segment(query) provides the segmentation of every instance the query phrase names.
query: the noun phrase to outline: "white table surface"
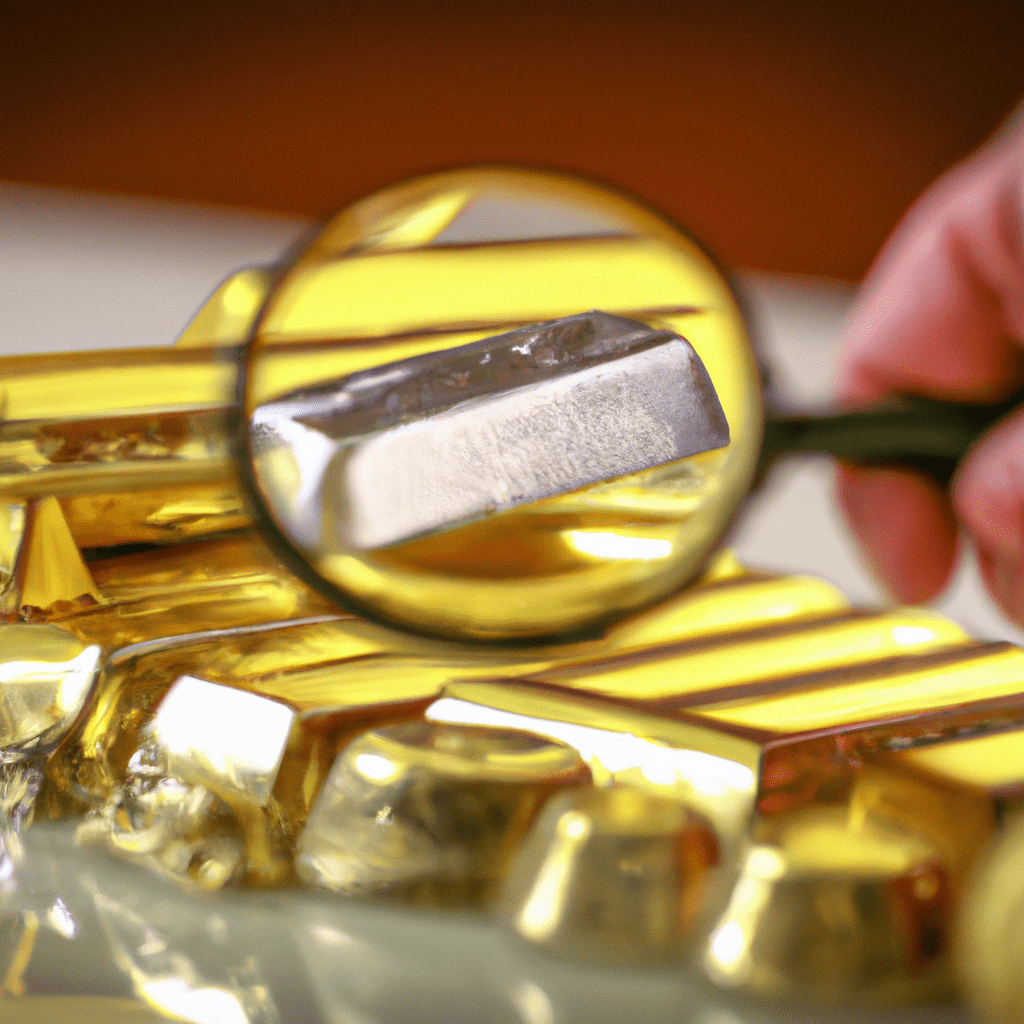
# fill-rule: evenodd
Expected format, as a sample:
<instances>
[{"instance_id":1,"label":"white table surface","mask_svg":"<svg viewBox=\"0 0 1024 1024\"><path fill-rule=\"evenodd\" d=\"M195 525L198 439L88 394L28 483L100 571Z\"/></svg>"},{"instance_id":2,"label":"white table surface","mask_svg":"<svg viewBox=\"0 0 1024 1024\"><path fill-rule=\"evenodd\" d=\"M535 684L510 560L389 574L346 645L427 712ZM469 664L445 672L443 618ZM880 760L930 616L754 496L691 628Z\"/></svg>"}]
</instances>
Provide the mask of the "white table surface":
<instances>
[{"instance_id":1,"label":"white table surface","mask_svg":"<svg viewBox=\"0 0 1024 1024\"><path fill-rule=\"evenodd\" d=\"M755 1024L771 1022L964 1021L964 1012L954 1006L873 1013L761 1008L727 1000L695 988L674 973L614 972L561 964L520 948L489 924L475 919L375 910L307 896L226 896L195 907L169 887L143 880L126 867L95 865L90 869L178 908L182 914L233 921L254 935L273 930L293 981L275 989L281 1020L366 1023L496 1020L536 1024L686 1021L695 1024ZM270 263L309 227L303 219L208 207L0 184L0 354L166 344L172 341L219 282L241 266ZM885 598L865 572L833 503L828 462L810 460L786 466L750 501L730 541L747 564L822 576L836 583L858 604L885 603ZM848 286L820 280L748 273L738 277L751 309L760 346L783 392L807 406L828 401L836 338L853 291ZM935 605L978 637L1024 641L1024 633L1007 623L984 594L971 558L965 560L950 591ZM64 850L61 833L37 825L25 838ZM69 971L75 956L71 943L54 955L54 972Z\"/></svg>"}]
</instances>

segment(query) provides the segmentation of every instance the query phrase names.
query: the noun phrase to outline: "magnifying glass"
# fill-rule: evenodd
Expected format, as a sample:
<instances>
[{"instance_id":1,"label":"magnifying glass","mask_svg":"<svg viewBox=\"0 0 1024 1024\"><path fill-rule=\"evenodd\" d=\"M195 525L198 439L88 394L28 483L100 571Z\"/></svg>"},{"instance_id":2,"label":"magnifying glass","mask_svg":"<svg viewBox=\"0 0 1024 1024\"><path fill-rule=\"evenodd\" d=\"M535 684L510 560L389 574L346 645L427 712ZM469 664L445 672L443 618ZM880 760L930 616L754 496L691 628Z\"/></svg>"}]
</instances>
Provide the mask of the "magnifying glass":
<instances>
[{"instance_id":1,"label":"magnifying glass","mask_svg":"<svg viewBox=\"0 0 1024 1024\"><path fill-rule=\"evenodd\" d=\"M508 641L572 636L654 602L693 579L724 532L756 475L793 451L826 452L860 462L900 463L948 482L960 458L986 429L1021 403L1024 392L992 406L907 398L867 409L763 417L759 372L739 305L722 271L692 237L630 196L577 178L528 170L483 168L434 175L386 189L339 215L278 279L257 319L239 377L244 478L259 524L293 570L340 605L404 628L447 637Z\"/></svg>"},{"instance_id":2,"label":"magnifying glass","mask_svg":"<svg viewBox=\"0 0 1024 1024\"><path fill-rule=\"evenodd\" d=\"M762 419L758 371L738 304L721 271L692 238L638 202L610 189L561 175L510 169L472 169L431 176L385 190L339 215L279 278L264 305L247 348L240 384L244 476L259 523L291 567L339 604L402 627L435 635L507 641L576 634L655 601L687 582L700 568L749 486L757 462Z\"/></svg>"}]
</instances>

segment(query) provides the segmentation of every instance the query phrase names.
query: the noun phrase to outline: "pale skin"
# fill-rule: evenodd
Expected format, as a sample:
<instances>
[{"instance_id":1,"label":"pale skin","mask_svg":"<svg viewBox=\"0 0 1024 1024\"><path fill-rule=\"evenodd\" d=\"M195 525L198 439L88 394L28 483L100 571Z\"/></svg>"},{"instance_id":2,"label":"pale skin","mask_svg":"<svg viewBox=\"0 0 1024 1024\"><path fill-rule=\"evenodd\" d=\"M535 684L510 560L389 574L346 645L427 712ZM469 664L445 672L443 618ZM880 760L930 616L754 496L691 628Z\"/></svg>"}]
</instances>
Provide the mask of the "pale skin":
<instances>
[{"instance_id":1,"label":"pale skin","mask_svg":"<svg viewBox=\"0 0 1024 1024\"><path fill-rule=\"evenodd\" d=\"M860 404L899 392L973 401L997 401L1024 386L1024 128L1019 126L940 179L912 208L882 251L864 283L844 334L840 374L841 398ZM995 600L1011 620L1024 626L1024 411L1021 407L980 440L961 463L948 493L917 476L890 470L840 468L836 479L840 502L872 568L894 597L906 603L926 602L947 585L956 563L959 535L969 534L976 546L984 582Z\"/></svg>"}]
</instances>

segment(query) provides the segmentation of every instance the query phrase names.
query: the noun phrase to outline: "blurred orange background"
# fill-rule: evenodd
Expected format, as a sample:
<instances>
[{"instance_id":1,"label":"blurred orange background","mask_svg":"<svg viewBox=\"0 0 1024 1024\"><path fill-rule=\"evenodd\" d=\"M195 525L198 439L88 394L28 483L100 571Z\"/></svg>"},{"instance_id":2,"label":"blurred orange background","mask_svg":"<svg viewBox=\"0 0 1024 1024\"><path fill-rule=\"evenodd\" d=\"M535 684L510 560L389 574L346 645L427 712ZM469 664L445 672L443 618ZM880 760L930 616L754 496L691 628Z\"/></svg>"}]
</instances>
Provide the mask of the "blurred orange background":
<instances>
[{"instance_id":1,"label":"blurred orange background","mask_svg":"<svg viewBox=\"0 0 1024 1024\"><path fill-rule=\"evenodd\" d=\"M985 2L740 3L550 2L416 4L398 0L373 6L298 2L269 9L253 3L173 4L141 1L131 4L40 3L4 12L1 38L0 179L322 215L386 183L414 173L462 163L513 161L579 170L630 189L694 230L730 265L858 279L902 212L930 180L986 139L1024 93L1024 4Z\"/></svg>"}]
</instances>

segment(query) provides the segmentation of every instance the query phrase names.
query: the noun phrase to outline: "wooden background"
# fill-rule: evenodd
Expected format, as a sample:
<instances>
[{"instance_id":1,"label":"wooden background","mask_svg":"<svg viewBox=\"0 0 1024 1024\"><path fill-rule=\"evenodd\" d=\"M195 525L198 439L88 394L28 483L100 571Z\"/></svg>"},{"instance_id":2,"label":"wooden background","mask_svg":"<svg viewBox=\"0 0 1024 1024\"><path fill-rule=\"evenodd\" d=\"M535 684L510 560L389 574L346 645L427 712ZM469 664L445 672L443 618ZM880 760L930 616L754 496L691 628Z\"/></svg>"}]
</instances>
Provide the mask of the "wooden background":
<instances>
[{"instance_id":1,"label":"wooden background","mask_svg":"<svg viewBox=\"0 0 1024 1024\"><path fill-rule=\"evenodd\" d=\"M0 16L0 178L321 215L381 185L416 172L468 162L513 161L576 169L631 189L691 228L732 265L858 279L903 210L928 182L986 138L1024 93L1024 3L878 2L661 3L645 0L574 4L534 0L427 3L381 0L375 5L298 1L272 8L252 3L58 3L5 1Z\"/></svg>"}]
</instances>

